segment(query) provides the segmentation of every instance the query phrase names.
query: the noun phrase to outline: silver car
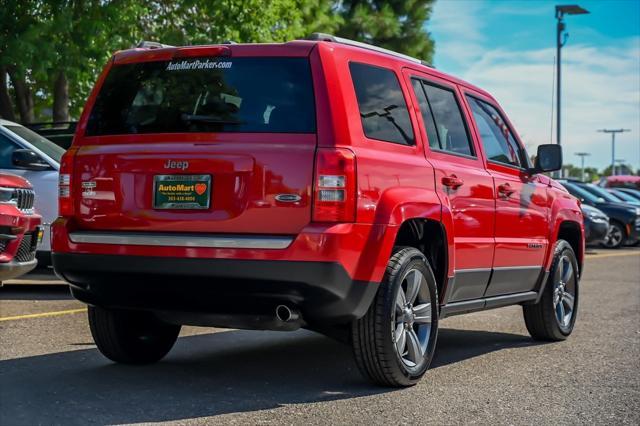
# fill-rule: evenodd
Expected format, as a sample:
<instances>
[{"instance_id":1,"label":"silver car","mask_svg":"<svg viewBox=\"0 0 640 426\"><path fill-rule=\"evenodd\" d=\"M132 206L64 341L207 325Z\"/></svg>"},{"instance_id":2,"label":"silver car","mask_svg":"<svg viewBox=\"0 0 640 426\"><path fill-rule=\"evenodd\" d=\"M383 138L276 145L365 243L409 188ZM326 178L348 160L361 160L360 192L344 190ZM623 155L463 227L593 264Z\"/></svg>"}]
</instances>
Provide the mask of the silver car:
<instances>
[{"instance_id":1,"label":"silver car","mask_svg":"<svg viewBox=\"0 0 640 426\"><path fill-rule=\"evenodd\" d=\"M56 218L58 214L58 177L60 160L65 150L29 129L19 124L9 121L0 119L0 172L6 172L22 176L31 182L36 194L35 203L36 210L41 214L44 227L44 239L37 253L40 264L50 264L50 225Z\"/></svg>"}]
</instances>

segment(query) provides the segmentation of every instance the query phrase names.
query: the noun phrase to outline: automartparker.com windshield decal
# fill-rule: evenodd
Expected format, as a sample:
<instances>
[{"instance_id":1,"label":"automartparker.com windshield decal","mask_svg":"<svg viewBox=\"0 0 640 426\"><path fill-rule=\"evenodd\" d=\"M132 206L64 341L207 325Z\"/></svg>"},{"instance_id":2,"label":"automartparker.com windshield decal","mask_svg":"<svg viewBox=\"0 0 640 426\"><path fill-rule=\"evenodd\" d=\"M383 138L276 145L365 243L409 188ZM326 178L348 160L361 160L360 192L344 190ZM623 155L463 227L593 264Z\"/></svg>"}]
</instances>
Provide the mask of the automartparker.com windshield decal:
<instances>
[{"instance_id":1,"label":"automartparker.com windshield decal","mask_svg":"<svg viewBox=\"0 0 640 426\"><path fill-rule=\"evenodd\" d=\"M229 69L233 66L231 61L221 61L201 60L197 59L195 60L184 60L177 62L170 62L167 66L165 70L168 71L192 70L199 69Z\"/></svg>"}]
</instances>

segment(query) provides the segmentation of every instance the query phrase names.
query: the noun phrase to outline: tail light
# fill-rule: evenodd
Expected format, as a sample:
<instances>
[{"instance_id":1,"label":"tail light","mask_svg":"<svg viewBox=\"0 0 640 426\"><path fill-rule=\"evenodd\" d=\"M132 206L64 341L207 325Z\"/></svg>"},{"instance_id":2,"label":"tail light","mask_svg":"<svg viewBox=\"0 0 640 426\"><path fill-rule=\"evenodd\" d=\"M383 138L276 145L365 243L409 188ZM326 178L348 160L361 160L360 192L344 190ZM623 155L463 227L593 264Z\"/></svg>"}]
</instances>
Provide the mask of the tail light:
<instances>
[{"instance_id":1,"label":"tail light","mask_svg":"<svg viewBox=\"0 0 640 426\"><path fill-rule=\"evenodd\" d=\"M335 148L319 148L316 155L314 185L313 222L354 222L356 214L356 161L354 152L347 149Z\"/></svg>"},{"instance_id":2,"label":"tail light","mask_svg":"<svg viewBox=\"0 0 640 426\"><path fill-rule=\"evenodd\" d=\"M59 216L71 216L74 214L73 185L73 165L76 148L72 147L64 154L60 162L59 177L59 191L58 198Z\"/></svg>"}]
</instances>

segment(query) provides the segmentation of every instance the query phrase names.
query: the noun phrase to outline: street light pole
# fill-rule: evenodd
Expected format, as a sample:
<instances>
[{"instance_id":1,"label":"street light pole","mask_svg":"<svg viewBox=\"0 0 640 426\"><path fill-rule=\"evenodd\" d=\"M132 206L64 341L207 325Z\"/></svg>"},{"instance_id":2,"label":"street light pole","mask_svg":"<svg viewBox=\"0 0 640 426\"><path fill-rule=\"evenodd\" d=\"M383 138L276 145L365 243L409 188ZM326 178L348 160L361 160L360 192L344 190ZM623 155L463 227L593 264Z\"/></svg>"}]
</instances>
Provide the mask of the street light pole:
<instances>
[{"instance_id":1,"label":"street light pole","mask_svg":"<svg viewBox=\"0 0 640 426\"><path fill-rule=\"evenodd\" d=\"M615 176L615 135L618 133L628 132L631 130L627 129L599 129L598 132L606 133L610 133L612 137L612 146L611 169L612 167L611 174L613 176Z\"/></svg>"},{"instance_id":2,"label":"street light pole","mask_svg":"<svg viewBox=\"0 0 640 426\"><path fill-rule=\"evenodd\" d=\"M576 5L558 5L554 7L557 21L556 48L557 51L556 72L557 79L556 84L556 141L558 145L561 145L561 49L566 44L568 33L565 33L566 25L563 19L565 15L589 14L587 10Z\"/></svg>"},{"instance_id":3,"label":"street light pole","mask_svg":"<svg viewBox=\"0 0 640 426\"><path fill-rule=\"evenodd\" d=\"M583 183L585 180L585 167L584 165L586 156L590 156L592 154L585 152L578 152L574 154L581 157L581 179Z\"/></svg>"},{"instance_id":4,"label":"street light pole","mask_svg":"<svg viewBox=\"0 0 640 426\"><path fill-rule=\"evenodd\" d=\"M566 27L563 21L563 14L558 11L558 6L556 6L556 15L558 22L557 21L556 55L557 59L556 64L556 104L556 143L561 146L561 48L566 42L566 38L562 41L562 35L565 28Z\"/></svg>"},{"instance_id":5,"label":"street light pole","mask_svg":"<svg viewBox=\"0 0 640 426\"><path fill-rule=\"evenodd\" d=\"M565 33L566 25L564 22L564 15L588 14L589 12L585 9L577 5L555 5L555 13L557 21L556 30L557 30L556 39L556 54L557 58L556 65L556 143L561 146L561 49L566 44L568 33ZM556 172L555 177L559 176L558 172Z\"/></svg>"}]
</instances>

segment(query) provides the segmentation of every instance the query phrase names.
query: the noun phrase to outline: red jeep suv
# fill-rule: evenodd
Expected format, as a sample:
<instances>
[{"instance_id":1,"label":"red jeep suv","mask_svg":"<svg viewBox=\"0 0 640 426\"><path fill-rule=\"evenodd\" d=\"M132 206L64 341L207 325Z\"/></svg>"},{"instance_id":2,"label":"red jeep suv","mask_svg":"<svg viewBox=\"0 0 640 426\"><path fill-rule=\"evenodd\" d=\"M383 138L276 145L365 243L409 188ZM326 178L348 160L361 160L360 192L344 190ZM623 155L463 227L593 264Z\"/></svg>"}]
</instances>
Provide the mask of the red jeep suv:
<instances>
[{"instance_id":1,"label":"red jeep suv","mask_svg":"<svg viewBox=\"0 0 640 426\"><path fill-rule=\"evenodd\" d=\"M361 371L377 383L395 386L413 385L426 371L434 353L439 320L448 316L517 304L522 304L527 327L534 339L563 340L571 333L576 318L580 272L584 250L583 221L578 201L544 173L561 167L561 152L557 145L540 146L534 165L500 106L487 92L440 72L414 58L373 46L317 33L309 39L277 44L237 44L179 47L148 43L115 54L98 80L81 117L72 146L61 161L59 218L53 225L53 263L58 274L70 283L73 296L89 305L89 324L98 348L108 359L124 363L149 363L161 359L172 347L182 325L282 330L309 328L350 342Z\"/></svg>"},{"instance_id":2,"label":"red jeep suv","mask_svg":"<svg viewBox=\"0 0 640 426\"><path fill-rule=\"evenodd\" d=\"M24 274L35 268L37 264L36 255L36 248L43 235L43 230L41 226L41 216L35 213L33 207L35 198L35 194L30 183L22 177L9 174L0 173L0 286L2 281L12 279Z\"/></svg>"}]
</instances>

